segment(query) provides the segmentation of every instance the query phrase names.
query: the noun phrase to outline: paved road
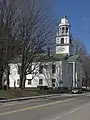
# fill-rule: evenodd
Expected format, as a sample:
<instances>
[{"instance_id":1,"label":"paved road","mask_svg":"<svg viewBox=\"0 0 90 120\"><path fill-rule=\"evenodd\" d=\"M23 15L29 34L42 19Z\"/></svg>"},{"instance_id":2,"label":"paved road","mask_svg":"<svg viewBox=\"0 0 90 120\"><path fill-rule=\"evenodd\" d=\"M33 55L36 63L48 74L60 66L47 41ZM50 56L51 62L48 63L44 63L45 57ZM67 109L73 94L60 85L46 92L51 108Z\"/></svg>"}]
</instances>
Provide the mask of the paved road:
<instances>
[{"instance_id":1,"label":"paved road","mask_svg":"<svg viewBox=\"0 0 90 120\"><path fill-rule=\"evenodd\" d=\"M90 120L90 93L86 93L81 95L75 96L63 96L65 97L56 96L48 98L41 99L35 100L26 101L22 102L17 102L5 104L1 104L0 109L0 120Z\"/></svg>"}]
</instances>

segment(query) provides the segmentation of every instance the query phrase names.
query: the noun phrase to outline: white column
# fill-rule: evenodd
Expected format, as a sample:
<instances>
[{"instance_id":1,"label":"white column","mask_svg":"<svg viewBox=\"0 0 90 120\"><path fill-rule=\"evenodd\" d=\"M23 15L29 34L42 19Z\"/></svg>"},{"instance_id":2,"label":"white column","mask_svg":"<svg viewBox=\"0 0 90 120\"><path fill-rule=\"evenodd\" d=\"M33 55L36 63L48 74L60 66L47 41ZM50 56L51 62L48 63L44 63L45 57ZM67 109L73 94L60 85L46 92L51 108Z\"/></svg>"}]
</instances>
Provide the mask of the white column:
<instances>
[{"instance_id":1,"label":"white column","mask_svg":"<svg viewBox=\"0 0 90 120\"><path fill-rule=\"evenodd\" d=\"M78 80L78 76L77 71L75 75L77 76L75 76L76 80L76 88L78 86L78 82L77 84Z\"/></svg>"},{"instance_id":2,"label":"white column","mask_svg":"<svg viewBox=\"0 0 90 120\"><path fill-rule=\"evenodd\" d=\"M82 85L82 81L83 77L81 76L83 76L82 67L80 65L80 83L79 83L81 87Z\"/></svg>"},{"instance_id":3,"label":"white column","mask_svg":"<svg viewBox=\"0 0 90 120\"><path fill-rule=\"evenodd\" d=\"M73 62L73 87L75 87L75 62Z\"/></svg>"},{"instance_id":4,"label":"white column","mask_svg":"<svg viewBox=\"0 0 90 120\"><path fill-rule=\"evenodd\" d=\"M75 86L77 87L78 85L77 81L78 83L78 71L79 73L78 69L78 65L75 63L76 68L75 66L76 70L75 71L75 84L76 82Z\"/></svg>"}]
</instances>

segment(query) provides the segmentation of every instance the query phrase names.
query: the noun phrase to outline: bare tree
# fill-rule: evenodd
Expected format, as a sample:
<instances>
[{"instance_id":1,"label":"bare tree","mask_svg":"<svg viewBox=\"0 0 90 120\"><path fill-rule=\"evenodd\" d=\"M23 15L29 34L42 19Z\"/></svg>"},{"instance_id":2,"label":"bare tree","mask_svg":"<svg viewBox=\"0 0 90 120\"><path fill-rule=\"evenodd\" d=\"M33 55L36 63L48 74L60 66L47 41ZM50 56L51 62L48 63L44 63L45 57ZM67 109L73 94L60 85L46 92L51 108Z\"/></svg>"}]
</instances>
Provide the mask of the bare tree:
<instances>
[{"instance_id":1,"label":"bare tree","mask_svg":"<svg viewBox=\"0 0 90 120\"><path fill-rule=\"evenodd\" d=\"M85 81L83 81L86 86L86 90L88 85L89 87L90 85L90 78L89 80L90 76L90 55L87 53L85 45L83 44L84 43L79 40L76 40L76 54L79 54L80 56L80 57L82 64L83 73L85 77L83 80Z\"/></svg>"},{"instance_id":2,"label":"bare tree","mask_svg":"<svg viewBox=\"0 0 90 120\"><path fill-rule=\"evenodd\" d=\"M39 56L37 54L39 53L41 49L45 49L48 44L49 46L49 41L50 43L52 38L53 39L55 34L53 29L55 28L54 20L50 15L49 17L50 13L49 15L47 11L39 6L38 7L35 0L26 0L28 1L21 0L21 5L19 9L20 17L20 19L17 25L19 30L17 36L18 39L21 40L22 46L21 68L20 83L20 88L24 88L25 87L26 75L30 73L31 73L32 62L35 61L37 65L37 57L35 56Z\"/></svg>"},{"instance_id":3,"label":"bare tree","mask_svg":"<svg viewBox=\"0 0 90 120\"><path fill-rule=\"evenodd\" d=\"M38 1L38 5L36 0L22 0L18 1L12 0L4 0L0 1L0 86L2 90L2 79L3 73L5 70L6 68L7 74L7 79L8 89L9 87L9 69L8 65L12 60L17 58L17 56L21 55L21 63L20 88L25 87L25 83L26 77L27 74L31 73L32 70L31 69L33 60L37 63L37 58L35 57L39 55L36 55L41 52L41 50L45 49L47 45L51 45L52 42L51 42L54 37L55 24L54 18L50 15L50 11L47 10L47 8L41 7L44 1L43 2L40 0Z\"/></svg>"},{"instance_id":4,"label":"bare tree","mask_svg":"<svg viewBox=\"0 0 90 120\"><path fill-rule=\"evenodd\" d=\"M76 39L75 42L75 54L78 54L80 57L82 64L84 70L84 64L86 57L87 53L86 48L82 41L81 41L78 39Z\"/></svg>"},{"instance_id":5,"label":"bare tree","mask_svg":"<svg viewBox=\"0 0 90 120\"><path fill-rule=\"evenodd\" d=\"M78 39L76 39L74 40L75 48L75 53L78 54L86 54L87 50L86 52L86 48L82 41Z\"/></svg>"},{"instance_id":6,"label":"bare tree","mask_svg":"<svg viewBox=\"0 0 90 120\"><path fill-rule=\"evenodd\" d=\"M9 89L9 67L8 65L12 59L16 56L17 53L19 53L18 51L20 50L19 41L18 42L15 38L16 31L15 30L16 24L18 20L18 16L16 15L17 7L15 5L13 0L4 0L0 1L0 54L1 52L0 57L0 74L1 72L0 77L0 89L2 89L2 79L3 73L5 70L6 68L7 73L6 71L7 75L7 85ZM17 47L18 45L18 50L17 51Z\"/></svg>"}]
</instances>

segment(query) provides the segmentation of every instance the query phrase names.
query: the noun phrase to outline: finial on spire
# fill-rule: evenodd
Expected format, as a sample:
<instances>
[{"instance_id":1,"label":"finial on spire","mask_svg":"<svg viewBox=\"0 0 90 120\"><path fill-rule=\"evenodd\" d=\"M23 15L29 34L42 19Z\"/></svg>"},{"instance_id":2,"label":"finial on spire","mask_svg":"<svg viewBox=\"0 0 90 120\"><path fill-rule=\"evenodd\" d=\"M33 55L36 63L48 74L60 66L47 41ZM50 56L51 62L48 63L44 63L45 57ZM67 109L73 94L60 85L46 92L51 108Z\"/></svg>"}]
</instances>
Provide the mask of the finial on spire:
<instances>
[{"instance_id":1,"label":"finial on spire","mask_svg":"<svg viewBox=\"0 0 90 120\"><path fill-rule=\"evenodd\" d=\"M67 15L65 13L64 18L68 19L67 18Z\"/></svg>"}]
</instances>

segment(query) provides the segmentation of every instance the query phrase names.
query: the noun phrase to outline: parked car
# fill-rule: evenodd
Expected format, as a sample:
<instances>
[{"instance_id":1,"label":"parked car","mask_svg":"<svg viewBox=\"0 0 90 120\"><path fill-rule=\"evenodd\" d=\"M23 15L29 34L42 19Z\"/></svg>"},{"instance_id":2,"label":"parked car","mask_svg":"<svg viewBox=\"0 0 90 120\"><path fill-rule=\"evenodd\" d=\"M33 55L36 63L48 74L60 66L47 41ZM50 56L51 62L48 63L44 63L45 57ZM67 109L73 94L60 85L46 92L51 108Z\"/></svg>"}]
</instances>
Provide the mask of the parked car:
<instances>
[{"instance_id":1,"label":"parked car","mask_svg":"<svg viewBox=\"0 0 90 120\"><path fill-rule=\"evenodd\" d=\"M73 94L79 94L77 93L81 94L82 92L82 88L73 88L72 91Z\"/></svg>"}]
</instances>

